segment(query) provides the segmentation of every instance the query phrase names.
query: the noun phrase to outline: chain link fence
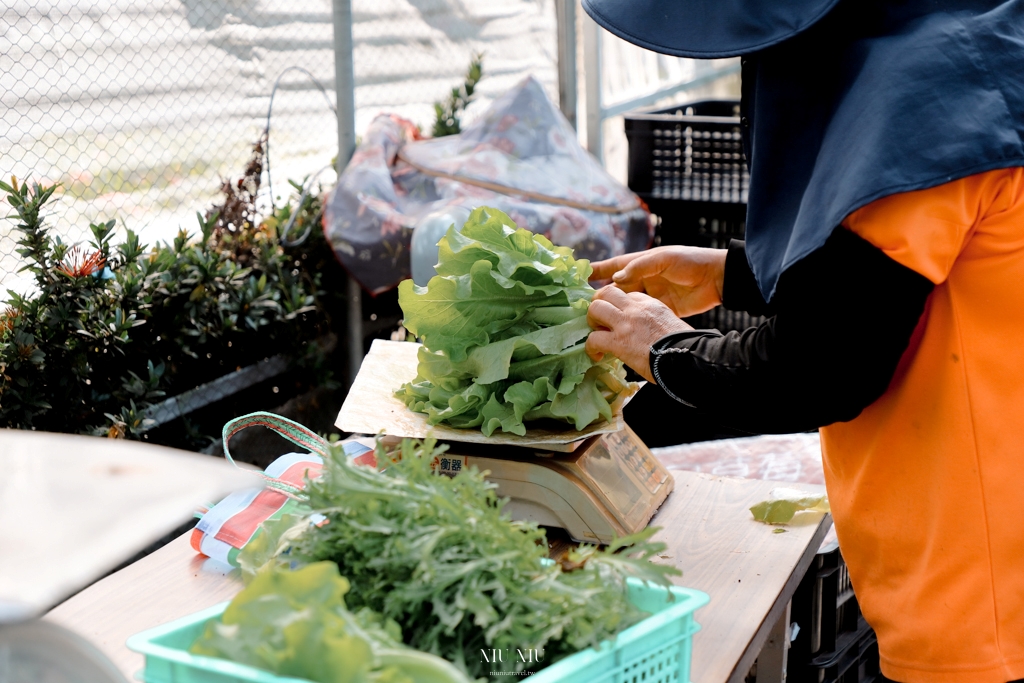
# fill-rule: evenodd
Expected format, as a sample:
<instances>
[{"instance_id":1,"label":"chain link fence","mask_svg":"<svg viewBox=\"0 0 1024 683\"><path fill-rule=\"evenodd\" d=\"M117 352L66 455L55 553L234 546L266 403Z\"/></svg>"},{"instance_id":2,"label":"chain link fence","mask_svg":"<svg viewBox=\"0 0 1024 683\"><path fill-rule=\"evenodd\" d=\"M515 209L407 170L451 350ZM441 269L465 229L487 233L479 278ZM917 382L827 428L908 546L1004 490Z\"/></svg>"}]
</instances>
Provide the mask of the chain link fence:
<instances>
[{"instance_id":1,"label":"chain link fence","mask_svg":"<svg viewBox=\"0 0 1024 683\"><path fill-rule=\"evenodd\" d=\"M274 82L281 77L273 104L270 143L274 195L288 194L286 179L301 179L329 165L337 150L337 124L327 101L335 102L333 26L331 0L28 0L10 0L0 11L0 107L4 108L0 136L0 174L61 185L48 225L69 242L87 239L89 223L114 218L152 243L172 239L179 229L197 230L195 215L212 204L223 178L239 175L265 124ZM528 72L536 75L553 97L558 97L554 0L354 0L352 8L357 133L379 112L395 112L430 130L434 103L460 82L474 53L484 54L484 76L467 119ZM10 220L0 225L0 287L25 289ZM264 181L262 202L270 196Z\"/></svg>"},{"instance_id":2,"label":"chain link fence","mask_svg":"<svg viewBox=\"0 0 1024 683\"><path fill-rule=\"evenodd\" d=\"M346 325L360 334L385 333L386 316L352 299L344 275L323 239L280 248L275 230L257 224L257 216L292 225L270 210L294 191L287 181L315 176L329 188L338 147L333 0L9 0L0 7L0 178L60 185L45 211L45 226L67 244L83 244L79 251L52 250L49 260L19 256L15 220L0 220L0 288L28 295L46 290L47 312L27 314L25 301L0 294L0 425L130 436L194 448L229 417L299 395L328 374L314 369L305 385L291 364L310 347L330 343ZM483 55L483 78L463 118L467 123L528 74L534 75L554 102L559 96L557 0L350 0L356 134L380 113L398 114L430 132L435 104L462 83L473 57ZM660 57L609 38L601 77L606 100L612 102L692 77L693 62ZM605 161L624 181L625 155L620 120L606 119ZM151 254L139 245L125 247L126 228L138 234L143 244L171 243L182 229L208 238ZM320 206L313 195L299 212L307 232L315 227ZM216 203L223 211L215 227L196 218ZM113 233L100 239L89 226L114 219ZM269 124L269 157L252 150ZM209 412L205 426L188 426L200 407ZM107 286L88 284L114 278L107 294L88 294ZM224 197L224 182L246 177ZM318 399L330 425L329 398ZM347 345L358 362L359 337ZM582 68L573 87L585 90ZM231 230L248 224L244 240Z\"/></svg>"}]
</instances>

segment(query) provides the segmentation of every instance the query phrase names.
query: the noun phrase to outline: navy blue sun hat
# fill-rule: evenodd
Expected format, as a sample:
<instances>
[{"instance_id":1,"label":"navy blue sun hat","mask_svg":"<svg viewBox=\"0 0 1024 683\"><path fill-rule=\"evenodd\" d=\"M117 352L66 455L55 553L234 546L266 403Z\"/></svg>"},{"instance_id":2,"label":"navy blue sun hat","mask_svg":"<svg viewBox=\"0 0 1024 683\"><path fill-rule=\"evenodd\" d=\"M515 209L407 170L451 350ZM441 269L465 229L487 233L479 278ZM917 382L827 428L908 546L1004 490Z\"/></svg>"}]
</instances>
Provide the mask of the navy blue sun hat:
<instances>
[{"instance_id":1,"label":"navy blue sun hat","mask_svg":"<svg viewBox=\"0 0 1024 683\"><path fill-rule=\"evenodd\" d=\"M783 271L821 246L847 215L872 201L891 194L927 188L987 170L1024 165L1024 0L991 1L961 0L584 0L584 8L600 25L629 42L667 54L705 58L743 55L741 110L750 175L746 230L747 255L763 295L769 300Z\"/></svg>"},{"instance_id":2,"label":"navy blue sun hat","mask_svg":"<svg viewBox=\"0 0 1024 683\"><path fill-rule=\"evenodd\" d=\"M699 58L716 58L742 55L766 48L793 36L809 27L825 16L840 0L768 0L583 0L583 7L597 23L612 33L627 41L656 52L682 57Z\"/></svg>"}]
</instances>

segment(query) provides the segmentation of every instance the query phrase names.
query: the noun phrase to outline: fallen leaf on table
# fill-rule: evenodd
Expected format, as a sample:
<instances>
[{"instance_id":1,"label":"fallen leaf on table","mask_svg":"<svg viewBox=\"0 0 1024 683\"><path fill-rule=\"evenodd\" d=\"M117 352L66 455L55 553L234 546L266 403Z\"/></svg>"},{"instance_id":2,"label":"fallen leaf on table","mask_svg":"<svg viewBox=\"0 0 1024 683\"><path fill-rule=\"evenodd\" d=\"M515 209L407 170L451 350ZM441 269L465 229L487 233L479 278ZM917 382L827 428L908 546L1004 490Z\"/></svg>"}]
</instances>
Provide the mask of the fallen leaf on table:
<instances>
[{"instance_id":1,"label":"fallen leaf on table","mask_svg":"<svg viewBox=\"0 0 1024 683\"><path fill-rule=\"evenodd\" d=\"M790 522L798 511L830 512L830 508L826 494L810 493L794 489L782 488L777 488L770 491L768 500L756 504L750 508L755 520L770 524L786 524Z\"/></svg>"}]
</instances>

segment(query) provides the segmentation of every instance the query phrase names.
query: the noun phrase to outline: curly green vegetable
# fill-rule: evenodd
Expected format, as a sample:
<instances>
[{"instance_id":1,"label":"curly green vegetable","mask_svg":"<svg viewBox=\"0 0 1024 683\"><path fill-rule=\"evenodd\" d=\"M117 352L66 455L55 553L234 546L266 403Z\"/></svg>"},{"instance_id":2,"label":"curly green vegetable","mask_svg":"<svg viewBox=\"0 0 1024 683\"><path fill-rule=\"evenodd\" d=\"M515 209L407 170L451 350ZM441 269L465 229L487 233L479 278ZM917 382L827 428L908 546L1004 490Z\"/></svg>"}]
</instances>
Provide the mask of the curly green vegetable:
<instances>
[{"instance_id":1,"label":"curly green vegetable","mask_svg":"<svg viewBox=\"0 0 1024 683\"><path fill-rule=\"evenodd\" d=\"M648 561L665 546L648 540L654 529L620 540L604 550L585 545L570 556L572 571L548 562L545 532L532 523L512 522L493 486L474 467L451 478L434 473L430 465L446 448L404 439L398 451L388 454L378 445L377 460L383 471L355 464L337 448L327 457L322 476L306 485L310 509L326 517L327 523L312 527L308 517L297 516L264 525L260 543L243 551L239 562L248 573L285 552L289 564L332 560L354 585L346 600L352 607L367 607L400 624L405 644L445 658L471 676L507 680L510 673L535 670L587 647L594 647L646 616L627 599L626 576L666 585L675 569ZM532 649L541 661L522 655ZM494 651L503 653L502 661L494 662Z\"/></svg>"},{"instance_id":2,"label":"curly green vegetable","mask_svg":"<svg viewBox=\"0 0 1024 683\"><path fill-rule=\"evenodd\" d=\"M586 281L592 271L588 261L574 259L570 248L556 247L543 236L518 228L508 216L494 208L482 207L474 211L459 232L452 226L439 244L438 275L421 288L408 279L399 286L399 301L404 314L404 325L421 340L417 378L395 391L411 410L428 414L430 424L446 423L459 428L479 428L489 437L496 429L524 436L526 421L548 419L571 423L578 431L601 419L610 420L618 403L636 389L626 382L623 364L610 356L595 364L585 353L585 342L590 331L585 314L595 290Z\"/></svg>"}]
</instances>

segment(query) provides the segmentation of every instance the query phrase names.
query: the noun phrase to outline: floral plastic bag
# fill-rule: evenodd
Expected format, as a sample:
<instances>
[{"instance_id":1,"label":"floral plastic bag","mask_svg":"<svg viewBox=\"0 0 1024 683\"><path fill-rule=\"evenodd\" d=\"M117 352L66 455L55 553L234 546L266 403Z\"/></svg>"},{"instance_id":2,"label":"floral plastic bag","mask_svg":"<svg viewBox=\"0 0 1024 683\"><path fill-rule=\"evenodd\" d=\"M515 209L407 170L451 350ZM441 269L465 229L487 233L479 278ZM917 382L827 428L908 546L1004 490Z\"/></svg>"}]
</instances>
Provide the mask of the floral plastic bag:
<instances>
[{"instance_id":1,"label":"floral plastic bag","mask_svg":"<svg viewBox=\"0 0 1024 683\"><path fill-rule=\"evenodd\" d=\"M411 122L384 114L375 119L327 202L324 219L325 232L340 260L362 286L374 294L388 290L410 275L410 243L414 228L423 218L453 206L469 209L485 204L507 213L519 226L544 235L557 245L574 248L576 257L598 260L648 247L654 234L649 214L638 197L610 176L578 143L575 132L536 80L529 76L493 103L486 113L459 135L423 140Z\"/></svg>"}]
</instances>

